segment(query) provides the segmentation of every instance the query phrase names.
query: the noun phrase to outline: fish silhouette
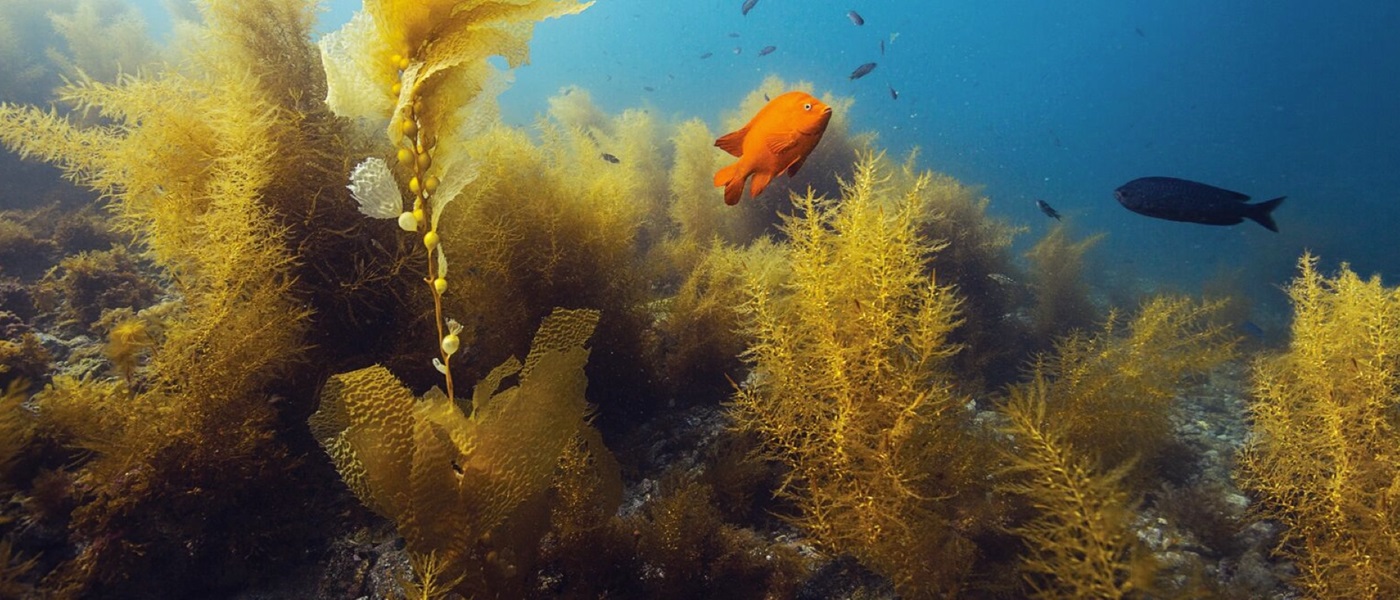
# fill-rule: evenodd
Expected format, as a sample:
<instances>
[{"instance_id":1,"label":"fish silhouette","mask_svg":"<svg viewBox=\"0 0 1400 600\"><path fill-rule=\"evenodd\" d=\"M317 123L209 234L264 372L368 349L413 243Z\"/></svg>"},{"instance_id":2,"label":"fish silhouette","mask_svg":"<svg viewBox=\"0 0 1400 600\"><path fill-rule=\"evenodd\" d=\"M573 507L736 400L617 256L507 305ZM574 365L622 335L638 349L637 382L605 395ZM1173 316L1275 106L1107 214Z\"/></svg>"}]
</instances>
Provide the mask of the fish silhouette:
<instances>
[{"instance_id":1,"label":"fish silhouette","mask_svg":"<svg viewBox=\"0 0 1400 600\"><path fill-rule=\"evenodd\" d=\"M1247 204L1251 196L1197 182L1169 177L1145 177L1131 181L1116 189L1114 193L1118 201L1131 211L1151 217L1174 221L1226 226L1238 224L1245 219L1253 220L1271 231L1278 232L1270 213L1281 204L1286 197L1280 197L1255 204Z\"/></svg>"},{"instance_id":2,"label":"fish silhouette","mask_svg":"<svg viewBox=\"0 0 1400 600\"><path fill-rule=\"evenodd\" d=\"M1046 216L1051 217L1057 220L1061 220L1061 215L1050 205L1045 200L1037 199L1034 201L1039 208Z\"/></svg>"}]
</instances>

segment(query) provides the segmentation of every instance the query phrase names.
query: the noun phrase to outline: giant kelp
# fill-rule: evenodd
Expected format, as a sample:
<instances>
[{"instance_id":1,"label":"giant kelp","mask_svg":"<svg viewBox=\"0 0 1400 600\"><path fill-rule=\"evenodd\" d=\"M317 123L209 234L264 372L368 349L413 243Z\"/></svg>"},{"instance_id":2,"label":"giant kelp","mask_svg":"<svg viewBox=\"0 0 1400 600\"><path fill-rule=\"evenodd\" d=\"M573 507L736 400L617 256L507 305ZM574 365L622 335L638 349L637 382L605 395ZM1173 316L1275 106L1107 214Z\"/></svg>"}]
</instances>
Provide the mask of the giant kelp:
<instances>
[{"instance_id":1,"label":"giant kelp","mask_svg":"<svg viewBox=\"0 0 1400 600\"><path fill-rule=\"evenodd\" d=\"M588 407L583 395L587 382L582 370L589 353L584 345L597 323L597 312L557 310L544 321L524 362L511 358L476 385L469 404L459 405L435 388L419 400L383 367L376 366L334 376L321 393L322 405L309 422L318 441L332 457L348 485L365 504L396 523L410 553L435 566L432 575L474 594L511 596L522 592L545 521L530 517L529 508L550 488L557 463L585 424ZM502 388L504 380L517 377L518 385Z\"/></svg>"},{"instance_id":2,"label":"giant kelp","mask_svg":"<svg viewBox=\"0 0 1400 600\"><path fill-rule=\"evenodd\" d=\"M968 536L976 523L953 524L960 503L981 504L974 472L979 466L979 442L962 428L962 401L954 391L947 361L959 348L947 340L958 323L959 302L950 287L938 283L927 270L930 258L942 245L918 234L930 208L924 196L932 176L917 177L908 187L891 187L883 158L867 154L844 189L839 203L820 200L811 193L794 198L799 211L784 226L789 242L778 249L784 257L779 273L750 272L743 330L750 340L746 356L755 369L743 389L734 398L731 414L738 428L757 432L763 440L764 455L788 468L782 492L798 509L790 518L824 549L849 554L892 580L903 595L953 593L962 587L974 554Z\"/></svg>"},{"instance_id":3,"label":"giant kelp","mask_svg":"<svg viewBox=\"0 0 1400 600\"><path fill-rule=\"evenodd\" d=\"M367 0L347 25L321 39L320 46L328 81L326 102L337 114L374 123L388 122L387 134L395 159L393 175L384 162L372 157L355 169L352 187L364 213L377 218L396 218L401 228L419 235L424 249L425 281L432 298L438 355L434 363L444 377L447 396L455 399L451 360L461 346L461 325L444 313L443 298L449 287L448 263L440 226L445 209L476 179L478 171L469 153L468 138L496 122L495 94L504 84L504 78L486 58L500 55L512 69L527 62L534 21L582 11L589 3L530 0L519 2L492 0L438 0L427 2L396 0ZM395 177L406 183L412 206L406 210ZM469 230L447 233L467 236Z\"/></svg>"},{"instance_id":4,"label":"giant kelp","mask_svg":"<svg viewBox=\"0 0 1400 600\"><path fill-rule=\"evenodd\" d=\"M1305 254L1299 261L1299 273L1287 290L1295 311L1287 351L1257 360L1253 367L1252 437L1240 458L1241 483L1260 497L1257 516L1281 521L1285 526L1277 550L1298 565L1294 584L1315 598L1396 597L1400 592L1400 510L1400 461L1394 451L1400 444L1400 414L1397 410L1400 368L1394 349L1400 342L1400 290L1383 285L1379 277L1362 279L1345 265L1332 278L1320 274L1315 256Z\"/></svg>"},{"instance_id":5,"label":"giant kelp","mask_svg":"<svg viewBox=\"0 0 1400 600\"><path fill-rule=\"evenodd\" d=\"M642 333L649 323L644 307L647 297L641 233L650 208L660 205L659 198L647 195L652 181L643 161L633 159L646 148L617 142L607 148L629 159L614 165L602 160L599 141L614 136L644 142L655 125L650 117L636 110L609 121L614 134L596 133L550 121L539 122L540 143L535 143L525 131L498 126L472 140L470 153L480 173L474 185L464 191L441 221L446 230L468 232L444 248L454 292L444 299L444 308L464 325L462 337L474 350L461 359L467 373L480 377L492 363L525 351L529 328L556 306L605 310L595 343L610 350L589 367L593 384L607 391L598 398L607 420L609 402L626 402L641 410L648 388L642 352Z\"/></svg>"}]
</instances>

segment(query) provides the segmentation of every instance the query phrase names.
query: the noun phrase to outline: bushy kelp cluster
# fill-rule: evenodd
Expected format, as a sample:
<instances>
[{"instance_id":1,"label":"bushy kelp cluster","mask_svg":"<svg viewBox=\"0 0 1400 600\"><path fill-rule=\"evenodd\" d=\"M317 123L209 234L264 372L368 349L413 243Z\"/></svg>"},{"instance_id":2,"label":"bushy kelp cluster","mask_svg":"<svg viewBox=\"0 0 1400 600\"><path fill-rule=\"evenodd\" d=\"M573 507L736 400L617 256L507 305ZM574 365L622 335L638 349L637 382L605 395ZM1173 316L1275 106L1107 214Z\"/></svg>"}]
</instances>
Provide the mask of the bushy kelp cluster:
<instances>
[{"instance_id":1,"label":"bushy kelp cluster","mask_svg":"<svg viewBox=\"0 0 1400 600\"><path fill-rule=\"evenodd\" d=\"M1072 239L1067 225L1058 223L1026 253L1028 281L1034 299L1030 317L1031 330L1037 340L1051 340L1074 331L1092 327L1099 316L1091 298L1089 283L1085 273L1085 256L1103 237L1103 233L1077 240Z\"/></svg>"},{"instance_id":2,"label":"bushy kelp cluster","mask_svg":"<svg viewBox=\"0 0 1400 600\"><path fill-rule=\"evenodd\" d=\"M1254 362L1253 436L1239 463L1244 485L1260 497L1259 516L1277 520L1285 526L1278 549L1298 566L1296 585L1312 597L1390 597L1400 594L1400 511L1396 500L1400 497L1400 411L1396 410L1400 391L1400 362L1393 350L1400 341L1400 290L1383 285L1379 278L1362 279L1343 264L1338 274L1329 278L1319 272L1317 258L1306 254L1299 262L1300 273L1287 290L1295 310L1291 338L1286 352Z\"/></svg>"},{"instance_id":3,"label":"bushy kelp cluster","mask_svg":"<svg viewBox=\"0 0 1400 600\"><path fill-rule=\"evenodd\" d=\"M583 10L586 3L547 0L369 1L345 28L312 44L309 1L201 3L201 25L182 23L176 36L179 67L76 76L58 92L63 110L0 105L0 140L21 156L49 161L102 196L107 218L40 208L0 217L0 494L0 596L165 597L219 594L297 569L351 582L318 585L319 593L415 597L809 597L869 594L886 586L902 597L1175 597L1215 593L1202 562L1162 539L1208 538L1221 482L1203 482L1178 434L1182 398L1238 355L1227 301L1158 295L1117 309L1102 306L1088 256L1098 238L1053 229L1020 258L1010 251L1022 228L993 216L978 189L878 152L875 137L850 131L851 100L824 95L838 115L800 175L737 207L725 206L711 179L725 159L704 121L672 122L640 108L608 114L581 88L564 88L528 130L500 124L494 97L509 81L487 57L524 64L534 22ZM1327 280L1308 258L1291 292L1299 310L1289 351L1255 363L1254 439L1241 460L1240 479L1260 500L1257 514L1286 524L1280 553L1299 564L1299 587L1322 596L1380 596L1393 589L1394 413L1389 343L1394 291L1347 273ZM737 104L721 131L737 128L771 96L812 86L769 77ZM70 3L53 26L78 33L112 14L94 3ZM333 553L374 535L402 541L403 571L373 550ZM350 573L327 565L360 560Z\"/></svg>"},{"instance_id":4,"label":"bushy kelp cluster","mask_svg":"<svg viewBox=\"0 0 1400 600\"><path fill-rule=\"evenodd\" d=\"M799 212L783 226L789 244L772 264L781 274L753 268L746 283L745 332L752 341L746 353L755 366L749 385L735 397L732 413L737 427L761 434L766 455L788 467L781 490L799 510L792 520L824 548L850 554L890 578L903 595L935 595L957 592L972 562L973 546L967 536L987 522L959 512L982 495L975 474L984 465L977 441L963 425L963 404L949 380L948 359L958 348L947 340L958 323L959 302L952 288L939 284L927 271L927 262L940 246L918 234L930 212L924 195L931 182L927 175L903 189L891 188L886 164L880 157L865 157L837 203L821 201L810 192L796 200Z\"/></svg>"},{"instance_id":5,"label":"bushy kelp cluster","mask_svg":"<svg viewBox=\"0 0 1400 600\"><path fill-rule=\"evenodd\" d=\"M1016 450L1006 454L1010 462L1001 473L1000 490L1022 497L1036 510L1033 516L1011 530L1025 541L1027 548L1019 566L1034 596L1050 598L1120 598L1143 595L1153 590L1158 564L1137 537L1132 525L1137 501L1124 480L1132 464L1108 468L1098 465L1083 447L1073 445L1067 438L1064 425L1047 418L1048 391L1045 379L1038 376L1032 383L1013 388L1003 410L1007 420L1005 432L1016 439Z\"/></svg>"},{"instance_id":6,"label":"bushy kelp cluster","mask_svg":"<svg viewBox=\"0 0 1400 600\"><path fill-rule=\"evenodd\" d=\"M33 103L47 100L64 77L72 78L81 74L112 83L120 72L134 73L160 61L159 49L146 34L144 24L132 6L115 0L57 0L41 3L7 0L0 3L0 91L0 101Z\"/></svg>"},{"instance_id":7,"label":"bushy kelp cluster","mask_svg":"<svg viewBox=\"0 0 1400 600\"><path fill-rule=\"evenodd\" d=\"M170 71L113 85L84 80L62 93L69 103L110 123L86 126L47 111L11 106L0 109L0 138L23 155L42 157L63 166L72 178L105 194L121 229L140 238L145 255L169 277L178 304L163 314L158 338L148 341L149 353L120 379L60 376L33 401L42 425L54 440L85 453L72 469L68 494L78 504L61 524L78 552L45 576L45 587L73 596L107 593L151 593L231 583L195 575L214 563L234 566L269 548L296 538L295 513L278 513L266 499L276 488L298 489L290 480L295 465L275 431L274 393L306 356L306 327L310 313L292 288L298 254L278 209L291 203L314 207L319 196L298 194L297 177L282 172L291 164L301 173L339 173L341 158L297 149L296 134L309 119L285 92L296 75L267 66L250 73L248 65L276 65L276 61L238 59L268 52L295 57L311 20L310 8L294 2L266 2L256 7L228 4L206 6L207 29L190 33L191 74Z\"/></svg>"},{"instance_id":8,"label":"bushy kelp cluster","mask_svg":"<svg viewBox=\"0 0 1400 600\"><path fill-rule=\"evenodd\" d=\"M1157 296L1147 301L1129 320L1112 313L1098 332L1077 331L1059 340L1054 351L1040 356L1033 363L1032 381L1014 386L1012 392L1027 396L1045 395L1044 418L1054 432L1076 448L1092 448L1097 457L1097 466L1105 470L1128 468L1136 481L1152 481L1159 460L1172 440L1171 413L1184 378L1203 375L1233 357L1234 335L1210 318L1222 302L1201 302L1178 296Z\"/></svg>"}]
</instances>

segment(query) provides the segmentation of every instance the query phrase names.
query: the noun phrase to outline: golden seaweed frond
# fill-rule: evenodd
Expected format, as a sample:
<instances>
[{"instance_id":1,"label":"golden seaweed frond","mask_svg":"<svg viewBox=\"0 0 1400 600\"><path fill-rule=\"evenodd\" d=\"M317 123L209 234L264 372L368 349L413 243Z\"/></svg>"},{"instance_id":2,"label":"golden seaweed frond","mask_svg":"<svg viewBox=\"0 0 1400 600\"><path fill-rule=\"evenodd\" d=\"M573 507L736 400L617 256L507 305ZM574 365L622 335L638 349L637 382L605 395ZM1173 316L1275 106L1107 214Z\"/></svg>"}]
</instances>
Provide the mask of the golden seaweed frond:
<instances>
[{"instance_id":1,"label":"golden seaweed frond","mask_svg":"<svg viewBox=\"0 0 1400 600\"><path fill-rule=\"evenodd\" d=\"M29 572L38 564L38 555L24 560L20 554L13 549L13 545L9 539L0 540L0 597L11 598L24 598L33 597L35 591L32 586L24 581Z\"/></svg>"},{"instance_id":2,"label":"golden seaweed frond","mask_svg":"<svg viewBox=\"0 0 1400 600\"><path fill-rule=\"evenodd\" d=\"M387 124L387 138L394 150L394 170L410 191L411 207L398 215L399 227L420 235L426 264L424 281L432 296L438 355L433 364L443 375L448 399L456 399L451 359L462 346L462 325L446 316L442 302L449 285L444 233L440 228L445 209L477 179L480 171L471 154L469 139L490 129L498 120L495 98L506 82L487 59L503 57L511 69L526 63L535 21L579 12L592 4L565 0L368 0L344 27L322 38L320 46L327 79L327 105L338 115Z\"/></svg>"},{"instance_id":3,"label":"golden seaweed frond","mask_svg":"<svg viewBox=\"0 0 1400 600\"><path fill-rule=\"evenodd\" d=\"M409 552L409 559L414 579L400 579L398 582L404 593L405 600L439 600L446 597L457 586L461 584L462 576L458 575L455 579L443 577L449 565L445 561L439 558L435 552L424 554Z\"/></svg>"},{"instance_id":4,"label":"golden seaweed frond","mask_svg":"<svg viewBox=\"0 0 1400 600\"><path fill-rule=\"evenodd\" d=\"M947 339L958 323L960 302L950 289L934 280L926 268L938 245L918 234L928 208L921 191L924 177L899 187L893 183L881 155L863 155L839 203L808 195L795 197L796 213L784 223L789 243L774 248L786 261L752 261L746 274L742 327L749 342L744 357L754 365L749 384L734 397L730 413L737 428L761 434L765 455L789 468L781 493L794 501L798 511L791 519L826 550L849 553L892 580L903 595L950 593L959 589L971 559L971 543L949 527L952 504L975 485L971 475L979 444L961 429L958 411L961 404L945 368L958 347Z\"/></svg>"},{"instance_id":5,"label":"golden seaweed frond","mask_svg":"<svg viewBox=\"0 0 1400 600\"><path fill-rule=\"evenodd\" d=\"M508 547L512 539L488 541L523 503L550 488L561 456L578 431L586 427L585 377L582 370L589 354L584 345L597 323L597 311L558 309L542 324L526 363L514 361L478 386L474 409L468 413L436 389L418 399L384 368L377 366L333 376L321 393L321 407L309 420L313 433L350 486L364 503L394 521L411 554L432 558L435 578L484 593L494 568L519 573L518 565L502 563L480 547ZM496 390L504 378L520 371L519 385Z\"/></svg>"},{"instance_id":6,"label":"golden seaweed frond","mask_svg":"<svg viewBox=\"0 0 1400 600\"><path fill-rule=\"evenodd\" d=\"M1281 521L1285 526L1278 549L1300 568L1294 583L1314 597L1393 597L1400 594L1400 512L1395 509L1400 501L1400 420L1397 416L1400 362L1394 349L1400 345L1400 289L1385 286L1377 276L1364 280L1344 264L1333 278L1320 274L1315 256L1306 253L1299 261L1299 274L1287 289L1295 311L1289 348L1280 355L1258 359L1253 368L1254 401L1250 406L1253 434L1238 463L1243 486L1262 496L1257 516Z\"/></svg>"},{"instance_id":7,"label":"golden seaweed frond","mask_svg":"<svg viewBox=\"0 0 1400 600\"><path fill-rule=\"evenodd\" d=\"M1004 431L1012 437L1015 449L1005 452L1010 464L999 474L1003 479L999 489L1023 497L1037 512L1030 520L1012 529L1028 545L1028 553L1021 558L1022 576L1037 598L1119 598L1142 595L1150 589L1156 568L1155 558L1141 547L1131 526L1136 507L1124 481L1131 464L1124 464L1105 471L1069 442L1062 426L1047 418L1048 383L1039 375L1032 383L1014 389L1002 410L1008 421Z\"/></svg>"},{"instance_id":8,"label":"golden seaweed frond","mask_svg":"<svg viewBox=\"0 0 1400 600\"><path fill-rule=\"evenodd\" d=\"M1086 329L1100 318L1091 300L1088 282L1084 275L1086 254L1104 238L1106 234L1098 234L1075 240L1071 238L1068 227L1063 224L1057 224L1025 254L1028 264L1027 274L1034 300L1031 316L1033 333L1042 343L1077 329Z\"/></svg>"},{"instance_id":9,"label":"golden seaweed frond","mask_svg":"<svg viewBox=\"0 0 1400 600\"><path fill-rule=\"evenodd\" d=\"M31 438L34 428L33 418L23 405L28 387L27 382L17 379L11 381L0 394L0 490L5 489L7 477L12 467Z\"/></svg>"},{"instance_id":10,"label":"golden seaweed frond","mask_svg":"<svg viewBox=\"0 0 1400 600\"><path fill-rule=\"evenodd\" d=\"M1059 340L1054 351L1037 357L1032 374L1048 382L1049 407L1047 417L1073 446L1096 451L1100 469L1110 470L1136 460L1138 465L1150 463L1171 439L1171 408L1187 377L1202 375L1235 356L1236 337L1213 317L1224 301L1198 301L1182 296L1158 296L1146 301L1129 320L1112 313L1098 333L1075 332ZM1138 469L1132 481L1145 481L1145 473Z\"/></svg>"}]
</instances>

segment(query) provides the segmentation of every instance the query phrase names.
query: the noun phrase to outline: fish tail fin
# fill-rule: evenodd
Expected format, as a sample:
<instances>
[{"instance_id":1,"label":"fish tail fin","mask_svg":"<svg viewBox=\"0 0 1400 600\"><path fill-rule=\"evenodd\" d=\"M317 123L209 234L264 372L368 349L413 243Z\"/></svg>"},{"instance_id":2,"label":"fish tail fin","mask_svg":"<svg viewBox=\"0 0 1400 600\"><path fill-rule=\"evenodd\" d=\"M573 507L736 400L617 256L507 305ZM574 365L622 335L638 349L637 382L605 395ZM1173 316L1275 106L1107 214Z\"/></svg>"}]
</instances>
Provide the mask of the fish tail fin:
<instances>
[{"instance_id":1,"label":"fish tail fin","mask_svg":"<svg viewBox=\"0 0 1400 600\"><path fill-rule=\"evenodd\" d=\"M732 206L738 203L742 196L745 183L747 178L741 175L739 169L739 165L737 162L720 169L714 176L714 186L723 186L725 203Z\"/></svg>"},{"instance_id":2,"label":"fish tail fin","mask_svg":"<svg viewBox=\"0 0 1400 600\"><path fill-rule=\"evenodd\" d=\"M1274 233L1279 231L1276 224L1271 216L1271 212L1275 209L1283 202L1286 197L1280 197L1249 206L1249 213L1244 216L1258 223Z\"/></svg>"}]
</instances>

